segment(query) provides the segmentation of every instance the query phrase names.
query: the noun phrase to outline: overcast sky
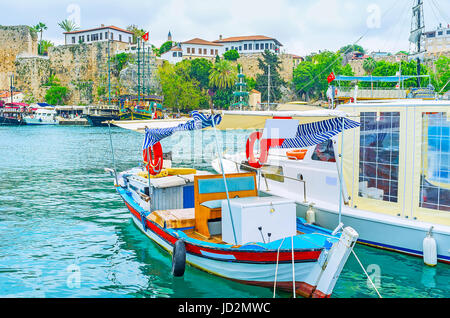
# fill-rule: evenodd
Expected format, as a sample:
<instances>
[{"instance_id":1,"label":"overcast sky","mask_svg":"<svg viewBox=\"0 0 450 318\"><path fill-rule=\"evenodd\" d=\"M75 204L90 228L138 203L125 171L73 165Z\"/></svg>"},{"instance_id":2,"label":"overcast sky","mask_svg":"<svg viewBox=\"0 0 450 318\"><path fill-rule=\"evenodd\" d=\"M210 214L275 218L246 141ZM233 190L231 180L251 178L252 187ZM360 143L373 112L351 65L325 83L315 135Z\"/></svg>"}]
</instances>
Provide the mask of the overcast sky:
<instances>
[{"instance_id":1,"label":"overcast sky","mask_svg":"<svg viewBox=\"0 0 450 318\"><path fill-rule=\"evenodd\" d=\"M53 0L16 0L3 2L0 25L34 25L41 21L49 27L44 33L44 37L59 45L64 43L63 32L56 23L69 17L80 23L81 29L97 27L103 24L125 28L132 23L150 32L150 42L159 47L167 38L168 30L172 32L173 40L181 42L197 37L207 40L217 40L219 36L264 35L276 38L283 44L283 50L289 53L304 55L326 49L334 51L345 45L358 41L368 51L389 51L394 53L400 50L409 50L408 38L411 25L411 10L414 0L374 0L370 1L356 0L142 0L85 0L75 1ZM450 23L450 0L424 0L425 4L424 11L426 30L433 30L440 23L446 26Z\"/></svg>"}]
</instances>

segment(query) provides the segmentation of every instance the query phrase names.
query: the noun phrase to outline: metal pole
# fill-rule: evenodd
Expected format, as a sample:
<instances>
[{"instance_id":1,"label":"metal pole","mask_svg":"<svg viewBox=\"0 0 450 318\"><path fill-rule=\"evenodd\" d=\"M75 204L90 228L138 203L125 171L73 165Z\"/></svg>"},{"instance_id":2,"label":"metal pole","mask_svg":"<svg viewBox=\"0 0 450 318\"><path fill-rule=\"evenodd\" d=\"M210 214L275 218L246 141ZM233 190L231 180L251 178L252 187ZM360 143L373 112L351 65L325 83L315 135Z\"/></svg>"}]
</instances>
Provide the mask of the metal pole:
<instances>
[{"instance_id":1,"label":"metal pole","mask_svg":"<svg viewBox=\"0 0 450 318\"><path fill-rule=\"evenodd\" d=\"M143 41L142 44L142 63L143 61L142 68L142 87L143 99L145 96L145 70L146 66L145 55L145 41Z\"/></svg>"},{"instance_id":2,"label":"metal pole","mask_svg":"<svg viewBox=\"0 0 450 318\"><path fill-rule=\"evenodd\" d=\"M14 88L13 90L14 77L14 73L11 73L10 80L10 95L11 103L13 103L13 94Z\"/></svg>"},{"instance_id":3,"label":"metal pole","mask_svg":"<svg viewBox=\"0 0 450 318\"><path fill-rule=\"evenodd\" d=\"M111 84L110 75L111 71L110 66L110 36L108 31L108 39L107 44L108 44L107 48L108 54L108 105L111 105Z\"/></svg>"},{"instance_id":4,"label":"metal pole","mask_svg":"<svg viewBox=\"0 0 450 318\"><path fill-rule=\"evenodd\" d=\"M270 65L268 65L268 109L266 110L270 110Z\"/></svg>"},{"instance_id":5,"label":"metal pole","mask_svg":"<svg viewBox=\"0 0 450 318\"><path fill-rule=\"evenodd\" d=\"M223 165L222 157L222 153L219 150L217 135L216 124L215 126L214 115L212 111L211 114L212 123L214 130L215 140L217 152L219 156L219 160L222 173L224 182L227 199L231 223L232 226L235 243L237 246L237 240L235 231L233 218L230 201L229 194L226 177Z\"/></svg>"},{"instance_id":6,"label":"metal pole","mask_svg":"<svg viewBox=\"0 0 450 318\"><path fill-rule=\"evenodd\" d=\"M138 38L138 50L137 54L138 72L138 105L140 102L140 61L140 38Z\"/></svg>"},{"instance_id":7,"label":"metal pole","mask_svg":"<svg viewBox=\"0 0 450 318\"><path fill-rule=\"evenodd\" d=\"M342 124L341 139L340 156L339 154L340 160L340 179L339 208L339 216L338 225L341 224L342 212L343 191L344 182L343 179L343 153L344 133L344 127L345 119L346 118L342 117Z\"/></svg>"}]
</instances>

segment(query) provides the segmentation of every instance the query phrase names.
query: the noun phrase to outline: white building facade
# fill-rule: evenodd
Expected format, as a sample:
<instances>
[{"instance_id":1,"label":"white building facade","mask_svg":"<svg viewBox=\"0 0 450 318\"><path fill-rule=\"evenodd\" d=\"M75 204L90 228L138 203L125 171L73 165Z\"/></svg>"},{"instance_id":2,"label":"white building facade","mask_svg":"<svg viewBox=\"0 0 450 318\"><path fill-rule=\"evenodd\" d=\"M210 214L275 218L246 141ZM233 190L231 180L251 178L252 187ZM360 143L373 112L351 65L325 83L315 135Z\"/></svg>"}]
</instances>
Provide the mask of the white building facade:
<instances>
[{"instance_id":1,"label":"white building facade","mask_svg":"<svg viewBox=\"0 0 450 318\"><path fill-rule=\"evenodd\" d=\"M183 58L188 59L201 58L214 59L217 55L219 56L223 55L224 51L224 46L219 43L210 42L199 38L194 38L194 39L187 41L181 43L182 54Z\"/></svg>"},{"instance_id":2,"label":"white building facade","mask_svg":"<svg viewBox=\"0 0 450 318\"><path fill-rule=\"evenodd\" d=\"M224 45L224 52L231 50L236 50L240 54L252 54L261 53L267 50L277 54L280 53L281 46L283 46L277 39L265 36L258 35L254 36L243 36L224 38L220 36L219 40L213 41L215 43Z\"/></svg>"},{"instance_id":3,"label":"white building facade","mask_svg":"<svg viewBox=\"0 0 450 318\"><path fill-rule=\"evenodd\" d=\"M177 45L173 47L168 51L162 54L161 55L161 59L165 60L172 64L175 64L182 61L183 57L183 51L180 46Z\"/></svg>"},{"instance_id":4,"label":"white building facade","mask_svg":"<svg viewBox=\"0 0 450 318\"><path fill-rule=\"evenodd\" d=\"M129 31L113 26L106 26L102 25L101 27L85 30L80 30L69 32L64 32L65 38L65 45L70 44L91 43L110 40L115 41L126 43L132 43L133 39L133 33Z\"/></svg>"},{"instance_id":5,"label":"white building facade","mask_svg":"<svg viewBox=\"0 0 450 318\"><path fill-rule=\"evenodd\" d=\"M425 50L426 50L428 54L436 54L450 51L450 24L445 28L440 25L436 30L424 33Z\"/></svg>"}]
</instances>

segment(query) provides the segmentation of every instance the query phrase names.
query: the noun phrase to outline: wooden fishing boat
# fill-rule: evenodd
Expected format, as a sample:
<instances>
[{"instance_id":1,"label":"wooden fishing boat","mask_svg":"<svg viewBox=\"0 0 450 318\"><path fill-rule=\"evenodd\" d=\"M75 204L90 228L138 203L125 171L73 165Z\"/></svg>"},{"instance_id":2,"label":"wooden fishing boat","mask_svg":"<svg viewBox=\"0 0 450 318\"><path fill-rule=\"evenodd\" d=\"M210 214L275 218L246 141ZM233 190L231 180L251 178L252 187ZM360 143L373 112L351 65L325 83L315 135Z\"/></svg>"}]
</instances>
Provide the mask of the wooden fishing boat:
<instances>
[{"instance_id":1,"label":"wooden fishing boat","mask_svg":"<svg viewBox=\"0 0 450 318\"><path fill-rule=\"evenodd\" d=\"M149 238L172 254L172 273L176 276L184 275L186 263L215 275L242 283L269 287L286 290L305 297L325 298L330 296L358 236L354 229L340 225L333 231L309 224L304 219L296 217L295 201L275 196L261 197L255 173L243 173L219 175L187 168L176 169L171 167L171 161L163 159L163 151L159 141L177 131L214 127L221 121L220 115L210 116L194 113L194 119L171 128L146 129L143 150L144 167L133 168L120 173L108 169L115 178L115 187L127 207L136 226Z\"/></svg>"}]
</instances>

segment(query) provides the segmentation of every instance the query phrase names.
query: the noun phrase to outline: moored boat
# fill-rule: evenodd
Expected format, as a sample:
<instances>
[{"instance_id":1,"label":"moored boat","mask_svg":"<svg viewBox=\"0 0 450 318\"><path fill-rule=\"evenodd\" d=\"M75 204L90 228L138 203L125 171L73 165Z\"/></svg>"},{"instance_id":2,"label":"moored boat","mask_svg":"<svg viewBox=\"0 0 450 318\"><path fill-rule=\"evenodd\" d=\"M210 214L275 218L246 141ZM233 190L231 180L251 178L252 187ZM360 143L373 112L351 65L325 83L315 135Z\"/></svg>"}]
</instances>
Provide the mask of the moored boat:
<instances>
[{"instance_id":1,"label":"moored boat","mask_svg":"<svg viewBox=\"0 0 450 318\"><path fill-rule=\"evenodd\" d=\"M262 188L263 192L295 200L297 204L297 216L305 218L309 216L313 223L328 228L336 225L340 220L358 231L360 243L384 249L422 257L427 265L436 265L437 261L450 263L450 225L448 215L450 208L449 150L450 138L449 112L450 102L444 101L407 99L364 102L339 105L338 110L354 113L355 120L359 120L362 126L316 146L305 146L297 145L292 148L271 148L267 155L262 170L266 186ZM225 173L231 173L259 170L249 164L249 157L247 153L227 154L224 161ZM289 156L292 150L305 150L301 157ZM222 171L216 159L212 164L216 171ZM279 111L273 116L284 116ZM276 178L269 170L276 171Z\"/></svg>"},{"instance_id":2,"label":"moored boat","mask_svg":"<svg viewBox=\"0 0 450 318\"><path fill-rule=\"evenodd\" d=\"M59 121L57 117L57 113L54 107L49 106L51 107L41 107L37 108L34 112L25 116L24 117L24 121L29 125L56 125L60 122Z\"/></svg>"},{"instance_id":3,"label":"moored boat","mask_svg":"<svg viewBox=\"0 0 450 318\"><path fill-rule=\"evenodd\" d=\"M354 229L340 225L333 231L309 224L304 219L296 217L295 201L276 196L260 197L255 172L219 175L187 168L180 169L172 168L171 163L164 160L160 140L180 131L214 127L220 123L221 115L207 116L196 113L193 120L170 127L158 129L146 129L143 150L144 167L133 168L117 174L113 170L109 170L115 178L116 189L130 212L135 225L148 237L172 254L172 273L176 276L182 275L186 263L218 276L243 283L287 290L302 296L322 298L330 296L358 236Z\"/></svg>"}]
</instances>

